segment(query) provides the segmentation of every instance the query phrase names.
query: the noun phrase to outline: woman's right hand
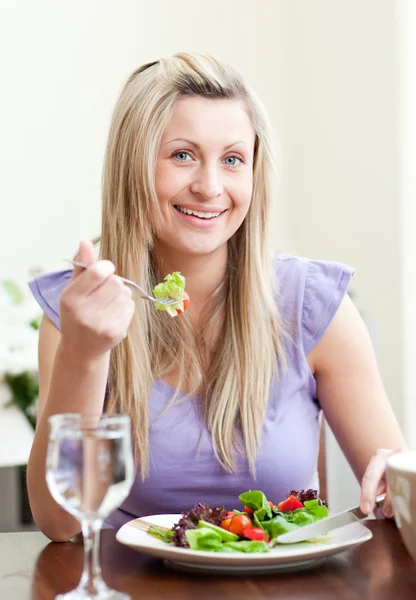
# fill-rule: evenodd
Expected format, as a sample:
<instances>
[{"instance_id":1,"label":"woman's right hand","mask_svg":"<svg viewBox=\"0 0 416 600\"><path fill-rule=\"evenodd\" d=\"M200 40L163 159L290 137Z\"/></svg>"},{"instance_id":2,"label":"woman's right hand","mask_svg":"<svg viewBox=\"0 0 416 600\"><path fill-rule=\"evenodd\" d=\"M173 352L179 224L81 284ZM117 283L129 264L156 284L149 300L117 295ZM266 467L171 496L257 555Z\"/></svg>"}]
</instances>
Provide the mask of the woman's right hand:
<instances>
[{"instance_id":1,"label":"woman's right hand","mask_svg":"<svg viewBox=\"0 0 416 600\"><path fill-rule=\"evenodd\" d=\"M80 243L77 260L91 266L86 269L75 267L71 281L61 295L60 304L61 344L67 353L77 361L92 361L109 353L111 349L118 345L127 334L127 330L135 311L135 303L132 298L132 292L115 273L115 268L112 262L105 260L100 260L96 262L94 249L92 243L84 240Z\"/></svg>"}]
</instances>

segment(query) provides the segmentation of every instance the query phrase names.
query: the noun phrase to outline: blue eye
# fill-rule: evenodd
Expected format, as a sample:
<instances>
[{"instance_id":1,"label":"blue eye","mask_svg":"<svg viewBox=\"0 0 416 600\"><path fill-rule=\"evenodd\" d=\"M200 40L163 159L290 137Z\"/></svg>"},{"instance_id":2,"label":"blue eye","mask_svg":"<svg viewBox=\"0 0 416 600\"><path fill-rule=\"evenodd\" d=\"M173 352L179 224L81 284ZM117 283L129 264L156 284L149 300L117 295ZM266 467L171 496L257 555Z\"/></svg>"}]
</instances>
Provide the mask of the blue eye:
<instances>
[{"instance_id":1,"label":"blue eye","mask_svg":"<svg viewBox=\"0 0 416 600\"><path fill-rule=\"evenodd\" d=\"M236 165L243 162L241 158L237 156L229 156L225 159L225 164L226 162L227 166L236 166ZM238 160L238 163L237 162Z\"/></svg>"},{"instance_id":2,"label":"blue eye","mask_svg":"<svg viewBox=\"0 0 416 600\"><path fill-rule=\"evenodd\" d=\"M181 162L187 162L187 158L188 156L191 160L192 158L188 152L184 151L180 151L175 153L171 156L173 157L177 160Z\"/></svg>"}]
</instances>

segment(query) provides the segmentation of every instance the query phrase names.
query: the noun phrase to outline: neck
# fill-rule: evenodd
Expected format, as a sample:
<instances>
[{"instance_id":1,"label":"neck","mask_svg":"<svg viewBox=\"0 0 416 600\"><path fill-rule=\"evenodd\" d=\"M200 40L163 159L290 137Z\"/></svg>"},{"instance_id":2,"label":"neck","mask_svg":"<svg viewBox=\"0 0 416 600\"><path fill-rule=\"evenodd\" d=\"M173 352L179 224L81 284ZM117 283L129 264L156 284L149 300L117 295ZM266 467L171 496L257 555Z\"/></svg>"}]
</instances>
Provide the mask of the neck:
<instances>
[{"instance_id":1,"label":"neck","mask_svg":"<svg viewBox=\"0 0 416 600\"><path fill-rule=\"evenodd\" d=\"M163 276L178 270L186 279L186 289L191 301L192 312L198 314L220 284L224 279L227 270L228 252L227 244L210 254L185 254L178 252L171 248L165 248L160 244L157 248L157 252L160 262L160 266Z\"/></svg>"}]
</instances>

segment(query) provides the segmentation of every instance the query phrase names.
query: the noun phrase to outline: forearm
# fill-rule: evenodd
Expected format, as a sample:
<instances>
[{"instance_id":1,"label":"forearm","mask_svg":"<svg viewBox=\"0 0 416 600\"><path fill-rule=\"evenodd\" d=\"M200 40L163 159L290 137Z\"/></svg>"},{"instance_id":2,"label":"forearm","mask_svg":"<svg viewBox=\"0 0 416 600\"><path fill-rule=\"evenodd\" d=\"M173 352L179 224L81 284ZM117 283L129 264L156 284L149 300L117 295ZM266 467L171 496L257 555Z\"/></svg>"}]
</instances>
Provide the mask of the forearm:
<instances>
[{"instance_id":1,"label":"forearm","mask_svg":"<svg viewBox=\"0 0 416 600\"><path fill-rule=\"evenodd\" d=\"M103 409L109 364L109 352L93 362L86 364L72 356L61 343L58 347L56 354L47 400L37 422L35 437L30 455L27 472L27 482L31 509L36 523L46 536L55 541L66 541L80 532L80 525L77 520L58 505L51 496L46 483L46 458L49 430L48 417L54 414L70 412L81 413L101 413Z\"/></svg>"}]
</instances>

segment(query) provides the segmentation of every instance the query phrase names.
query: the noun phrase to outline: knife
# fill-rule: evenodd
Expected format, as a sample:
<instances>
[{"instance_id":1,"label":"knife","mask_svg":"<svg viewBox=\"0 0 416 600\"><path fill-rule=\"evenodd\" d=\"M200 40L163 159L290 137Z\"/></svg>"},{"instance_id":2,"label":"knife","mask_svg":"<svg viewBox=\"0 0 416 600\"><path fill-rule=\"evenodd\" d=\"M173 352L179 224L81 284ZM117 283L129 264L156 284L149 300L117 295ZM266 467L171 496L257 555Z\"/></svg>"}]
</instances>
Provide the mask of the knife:
<instances>
[{"instance_id":1,"label":"knife","mask_svg":"<svg viewBox=\"0 0 416 600\"><path fill-rule=\"evenodd\" d=\"M276 538L276 542L280 544L290 544L305 541L327 533L333 530L369 517L361 511L359 507L355 507L329 516L309 525L302 526L297 529L280 535ZM383 505L386 495L385 493L377 496L374 511Z\"/></svg>"}]
</instances>

